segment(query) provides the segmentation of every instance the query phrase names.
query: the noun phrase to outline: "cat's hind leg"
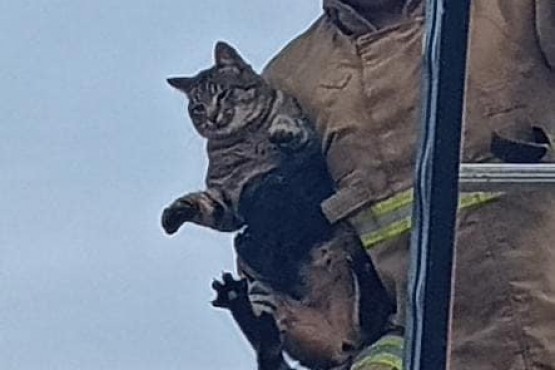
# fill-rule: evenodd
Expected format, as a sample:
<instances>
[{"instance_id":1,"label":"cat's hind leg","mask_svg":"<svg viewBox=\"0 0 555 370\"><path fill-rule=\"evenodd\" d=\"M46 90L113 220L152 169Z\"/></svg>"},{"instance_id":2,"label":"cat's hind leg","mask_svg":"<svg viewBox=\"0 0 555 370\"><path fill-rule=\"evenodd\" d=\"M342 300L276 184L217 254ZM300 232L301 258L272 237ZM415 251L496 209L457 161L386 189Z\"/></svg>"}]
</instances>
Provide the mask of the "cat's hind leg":
<instances>
[{"instance_id":1,"label":"cat's hind leg","mask_svg":"<svg viewBox=\"0 0 555 370\"><path fill-rule=\"evenodd\" d=\"M256 351L258 366L258 370L292 370L287 364L283 356L280 335L273 316L265 310L261 311L260 315L256 315L249 299L248 284L245 278L237 280L229 273L223 273L221 281L215 279L211 286L216 292L216 297L212 302L213 306L220 308L228 309L241 330Z\"/></svg>"}]
</instances>

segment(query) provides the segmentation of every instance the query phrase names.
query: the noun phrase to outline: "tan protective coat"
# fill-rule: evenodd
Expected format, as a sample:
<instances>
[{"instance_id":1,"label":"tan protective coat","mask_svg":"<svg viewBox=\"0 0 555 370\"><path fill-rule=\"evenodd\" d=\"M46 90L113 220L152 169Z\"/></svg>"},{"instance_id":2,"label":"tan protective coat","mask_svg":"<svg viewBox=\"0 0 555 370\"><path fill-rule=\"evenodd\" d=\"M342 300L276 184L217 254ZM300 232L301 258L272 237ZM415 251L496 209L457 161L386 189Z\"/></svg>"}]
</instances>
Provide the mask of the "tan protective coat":
<instances>
[{"instance_id":1,"label":"tan protective coat","mask_svg":"<svg viewBox=\"0 0 555 370\"><path fill-rule=\"evenodd\" d=\"M423 21L423 5L419 0L407 3L401 22L383 29L377 29L339 0L324 0L325 14L278 55L266 68L265 77L275 86L297 97L301 104L315 120L329 168L337 184L338 192L321 206L331 221L347 219L371 204L385 199L411 186L419 116ZM508 195L493 203L460 215L456 267L456 280L451 368L480 370L555 369L555 189L551 191L521 192ZM465 162L494 161L489 147L493 131L518 140L532 140L532 126L539 125L552 134L555 130L555 0L474 0L472 12L469 69L463 155ZM400 322L404 315L408 240L407 236L375 246L371 254L391 295L397 299Z\"/></svg>"}]
</instances>

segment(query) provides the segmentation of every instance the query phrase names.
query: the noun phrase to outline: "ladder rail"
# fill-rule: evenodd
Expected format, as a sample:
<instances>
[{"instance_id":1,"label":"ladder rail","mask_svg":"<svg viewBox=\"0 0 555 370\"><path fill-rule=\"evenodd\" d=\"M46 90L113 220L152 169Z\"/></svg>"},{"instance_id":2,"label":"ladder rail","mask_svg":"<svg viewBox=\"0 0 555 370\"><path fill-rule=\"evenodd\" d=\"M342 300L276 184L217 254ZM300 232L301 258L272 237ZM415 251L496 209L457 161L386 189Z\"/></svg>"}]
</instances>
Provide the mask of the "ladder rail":
<instances>
[{"instance_id":1,"label":"ladder rail","mask_svg":"<svg viewBox=\"0 0 555 370\"><path fill-rule=\"evenodd\" d=\"M464 163L460 165L459 180L459 184L460 190L464 192L481 191L490 191L494 192L503 191L511 191L534 190L551 188L555 188L555 164L486 164Z\"/></svg>"},{"instance_id":2,"label":"ladder rail","mask_svg":"<svg viewBox=\"0 0 555 370\"><path fill-rule=\"evenodd\" d=\"M448 368L454 247L455 227L458 198L458 185L461 149L462 118L463 114L470 0L455 1L443 0L426 0L426 35L424 45L421 122L420 143L416 161L413 210L413 230L411 238L411 259L408 277L409 283L408 306L406 332L405 369L410 370L443 370Z\"/></svg>"}]
</instances>

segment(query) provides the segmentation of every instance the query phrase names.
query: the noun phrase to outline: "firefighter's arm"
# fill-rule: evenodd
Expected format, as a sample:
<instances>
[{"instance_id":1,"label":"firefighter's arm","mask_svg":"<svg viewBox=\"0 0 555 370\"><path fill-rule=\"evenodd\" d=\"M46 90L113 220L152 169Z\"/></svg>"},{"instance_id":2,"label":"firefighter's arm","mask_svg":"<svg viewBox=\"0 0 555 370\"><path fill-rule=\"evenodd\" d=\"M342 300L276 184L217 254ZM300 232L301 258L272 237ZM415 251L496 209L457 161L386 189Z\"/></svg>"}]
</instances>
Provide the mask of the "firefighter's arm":
<instances>
[{"instance_id":1,"label":"firefighter's arm","mask_svg":"<svg viewBox=\"0 0 555 370\"><path fill-rule=\"evenodd\" d=\"M535 23L537 35L541 50L548 64L552 70L555 70L555 1L551 0L535 0L536 19L536 23Z\"/></svg>"}]
</instances>

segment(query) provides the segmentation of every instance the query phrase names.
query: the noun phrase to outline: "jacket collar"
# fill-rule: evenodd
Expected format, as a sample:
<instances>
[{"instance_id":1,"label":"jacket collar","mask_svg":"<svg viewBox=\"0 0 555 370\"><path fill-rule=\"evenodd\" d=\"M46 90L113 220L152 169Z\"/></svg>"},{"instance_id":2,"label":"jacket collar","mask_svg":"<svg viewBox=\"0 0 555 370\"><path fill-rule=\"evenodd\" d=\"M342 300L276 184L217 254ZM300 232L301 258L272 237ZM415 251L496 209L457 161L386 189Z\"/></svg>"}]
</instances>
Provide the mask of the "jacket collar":
<instances>
[{"instance_id":1,"label":"jacket collar","mask_svg":"<svg viewBox=\"0 0 555 370\"><path fill-rule=\"evenodd\" d=\"M348 35L358 36L377 31L379 28L367 20L351 7L341 0L323 0L323 6L325 15L344 33ZM424 11L424 0L406 0L406 3L403 9L403 13L408 17L423 15Z\"/></svg>"}]
</instances>

